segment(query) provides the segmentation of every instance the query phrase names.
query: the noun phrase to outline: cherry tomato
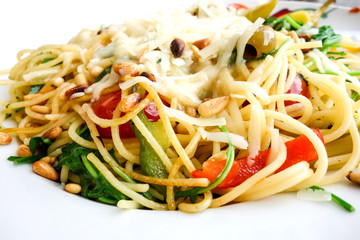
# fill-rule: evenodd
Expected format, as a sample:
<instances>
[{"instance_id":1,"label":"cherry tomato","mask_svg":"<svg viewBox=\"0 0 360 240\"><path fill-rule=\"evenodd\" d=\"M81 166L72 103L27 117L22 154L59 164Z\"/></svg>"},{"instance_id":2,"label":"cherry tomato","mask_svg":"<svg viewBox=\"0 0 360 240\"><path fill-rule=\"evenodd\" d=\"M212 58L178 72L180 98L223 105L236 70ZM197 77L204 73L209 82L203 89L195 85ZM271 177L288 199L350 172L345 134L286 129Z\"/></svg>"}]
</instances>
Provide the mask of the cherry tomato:
<instances>
[{"instance_id":1,"label":"cherry tomato","mask_svg":"<svg viewBox=\"0 0 360 240\"><path fill-rule=\"evenodd\" d=\"M232 8L236 10L243 9L247 10L248 8L247 6L237 3L231 3L233 4L229 4L227 8L228 10Z\"/></svg>"},{"instance_id":2,"label":"cherry tomato","mask_svg":"<svg viewBox=\"0 0 360 240\"><path fill-rule=\"evenodd\" d=\"M115 110L118 103L120 102L121 98L121 90L113 92L101 96L97 101L92 104L92 109L93 107L94 112L98 117L106 119L112 119L114 110ZM120 137L125 138L135 137L135 135L130 125L130 122L126 123L121 125L119 127ZM97 125L97 128L101 137L104 138L111 138L111 129L110 127L106 128L103 128ZM121 116L125 115L122 112Z\"/></svg>"},{"instance_id":3,"label":"cherry tomato","mask_svg":"<svg viewBox=\"0 0 360 240\"><path fill-rule=\"evenodd\" d=\"M299 94L308 98L310 98L310 94L309 89L304 80L299 74L296 74L295 79L288 92L287 93ZM288 100L284 101L285 106L288 106L297 103L296 101L295 101Z\"/></svg>"}]
</instances>

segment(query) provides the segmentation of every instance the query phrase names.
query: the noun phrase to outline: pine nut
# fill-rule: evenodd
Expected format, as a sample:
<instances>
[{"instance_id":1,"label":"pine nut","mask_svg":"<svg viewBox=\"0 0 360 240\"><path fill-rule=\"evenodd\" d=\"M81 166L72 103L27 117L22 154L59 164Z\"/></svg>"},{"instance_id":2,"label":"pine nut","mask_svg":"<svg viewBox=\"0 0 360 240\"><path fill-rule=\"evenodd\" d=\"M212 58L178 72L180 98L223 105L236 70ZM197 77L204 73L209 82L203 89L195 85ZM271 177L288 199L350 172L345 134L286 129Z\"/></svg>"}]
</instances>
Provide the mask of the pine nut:
<instances>
[{"instance_id":1,"label":"pine nut","mask_svg":"<svg viewBox=\"0 0 360 240\"><path fill-rule=\"evenodd\" d=\"M355 183L360 184L360 172L350 172L347 176L347 177L350 181Z\"/></svg>"},{"instance_id":2,"label":"pine nut","mask_svg":"<svg viewBox=\"0 0 360 240\"><path fill-rule=\"evenodd\" d=\"M203 117L210 117L215 115L219 113L224 109L226 108L230 101L230 97L228 96L223 96L225 97L220 97L206 101L200 104L198 108L198 110L199 114Z\"/></svg>"},{"instance_id":3,"label":"pine nut","mask_svg":"<svg viewBox=\"0 0 360 240\"><path fill-rule=\"evenodd\" d=\"M185 43L182 39L178 38L176 38L171 42L170 47L170 49L174 57L177 58L181 57L184 51L185 47Z\"/></svg>"},{"instance_id":4,"label":"pine nut","mask_svg":"<svg viewBox=\"0 0 360 240\"><path fill-rule=\"evenodd\" d=\"M46 178L51 180L56 181L59 179L59 175L53 167L44 161L39 160L35 162L34 162L32 166L33 171L39 175Z\"/></svg>"},{"instance_id":5,"label":"pine nut","mask_svg":"<svg viewBox=\"0 0 360 240\"><path fill-rule=\"evenodd\" d=\"M119 104L119 108L121 112L126 112L124 113L131 111L131 109L137 105L140 101L142 97L143 96L139 93L133 93L127 96L122 99L121 100Z\"/></svg>"},{"instance_id":6,"label":"pine nut","mask_svg":"<svg viewBox=\"0 0 360 240\"><path fill-rule=\"evenodd\" d=\"M84 85L79 85L74 87L70 89L68 89L65 93L66 97L70 98L74 93L80 92L84 92L84 91L87 87Z\"/></svg>"},{"instance_id":7,"label":"pine nut","mask_svg":"<svg viewBox=\"0 0 360 240\"><path fill-rule=\"evenodd\" d=\"M176 128L176 132L179 134L188 134L188 131L183 124L179 123L180 124L177 124Z\"/></svg>"},{"instance_id":8,"label":"pine nut","mask_svg":"<svg viewBox=\"0 0 360 240\"><path fill-rule=\"evenodd\" d=\"M47 114L51 113L51 109L47 106L37 105L32 105L30 109L35 112L43 114Z\"/></svg>"},{"instance_id":9,"label":"pine nut","mask_svg":"<svg viewBox=\"0 0 360 240\"><path fill-rule=\"evenodd\" d=\"M41 96L43 95L39 93L35 94L33 94L25 95L23 99L25 100L23 101L27 101L32 100Z\"/></svg>"},{"instance_id":10,"label":"pine nut","mask_svg":"<svg viewBox=\"0 0 360 240\"><path fill-rule=\"evenodd\" d=\"M81 192L81 186L78 184L73 183L69 183L65 185L65 190L70 193L75 194L77 194Z\"/></svg>"},{"instance_id":11,"label":"pine nut","mask_svg":"<svg viewBox=\"0 0 360 240\"><path fill-rule=\"evenodd\" d=\"M151 81L154 82L156 82L156 80L155 76L147 72L143 72L139 75L147 78Z\"/></svg>"},{"instance_id":12,"label":"pine nut","mask_svg":"<svg viewBox=\"0 0 360 240\"><path fill-rule=\"evenodd\" d=\"M19 146L17 150L17 156L22 157L28 157L33 155L30 150L28 146L23 144Z\"/></svg>"},{"instance_id":13,"label":"pine nut","mask_svg":"<svg viewBox=\"0 0 360 240\"><path fill-rule=\"evenodd\" d=\"M62 131L63 131L61 127L59 126L55 126L57 127L52 128L43 134L42 137L45 138L54 139L61 135Z\"/></svg>"},{"instance_id":14,"label":"pine nut","mask_svg":"<svg viewBox=\"0 0 360 240\"><path fill-rule=\"evenodd\" d=\"M47 156L40 159L40 160L45 162L49 164L49 165L53 165L54 163L56 158L54 157Z\"/></svg>"},{"instance_id":15,"label":"pine nut","mask_svg":"<svg viewBox=\"0 0 360 240\"><path fill-rule=\"evenodd\" d=\"M53 80L52 79L52 84L56 87L60 87L63 83L64 85L65 80L61 77L59 77L57 78Z\"/></svg>"},{"instance_id":16,"label":"pine nut","mask_svg":"<svg viewBox=\"0 0 360 240\"><path fill-rule=\"evenodd\" d=\"M140 69L138 65L134 63L130 62L118 62L120 63L115 63L113 66L113 70L123 78L126 77L134 77L139 75L140 71Z\"/></svg>"},{"instance_id":17,"label":"pine nut","mask_svg":"<svg viewBox=\"0 0 360 240\"><path fill-rule=\"evenodd\" d=\"M197 112L195 108L190 106L187 106L185 109L185 113L190 116L196 118L197 116Z\"/></svg>"},{"instance_id":18,"label":"pine nut","mask_svg":"<svg viewBox=\"0 0 360 240\"><path fill-rule=\"evenodd\" d=\"M56 88L52 86L50 86L42 88L39 92L40 93L44 94L52 91L56 89Z\"/></svg>"},{"instance_id":19,"label":"pine nut","mask_svg":"<svg viewBox=\"0 0 360 240\"><path fill-rule=\"evenodd\" d=\"M62 100L67 100L68 97L66 96L66 92L71 89L77 86L73 83L71 83L67 86L63 88L65 89L62 89L60 95L59 93L59 98Z\"/></svg>"},{"instance_id":20,"label":"pine nut","mask_svg":"<svg viewBox=\"0 0 360 240\"><path fill-rule=\"evenodd\" d=\"M200 50L211 44L211 40L208 38L204 38L206 39L201 39L194 42L193 41L193 45L197 47Z\"/></svg>"},{"instance_id":21,"label":"pine nut","mask_svg":"<svg viewBox=\"0 0 360 240\"><path fill-rule=\"evenodd\" d=\"M12 137L8 134L1 132L0 133L0 145L7 145L11 143L12 141Z\"/></svg>"}]
</instances>

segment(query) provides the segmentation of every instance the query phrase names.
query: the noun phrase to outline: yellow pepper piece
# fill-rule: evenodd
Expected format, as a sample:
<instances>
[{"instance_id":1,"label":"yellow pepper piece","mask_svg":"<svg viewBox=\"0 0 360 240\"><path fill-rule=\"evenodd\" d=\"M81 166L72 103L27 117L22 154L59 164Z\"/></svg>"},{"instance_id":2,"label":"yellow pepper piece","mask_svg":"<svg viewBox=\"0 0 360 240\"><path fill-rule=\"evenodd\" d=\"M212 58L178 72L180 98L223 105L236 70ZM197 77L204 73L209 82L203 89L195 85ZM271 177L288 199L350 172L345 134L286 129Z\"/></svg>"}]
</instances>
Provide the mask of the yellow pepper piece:
<instances>
[{"instance_id":1,"label":"yellow pepper piece","mask_svg":"<svg viewBox=\"0 0 360 240\"><path fill-rule=\"evenodd\" d=\"M298 10L300 11L296 11L289 14L292 18L302 25L305 24L309 21L310 21L310 16L308 12L309 11L302 10Z\"/></svg>"},{"instance_id":2,"label":"yellow pepper piece","mask_svg":"<svg viewBox=\"0 0 360 240\"><path fill-rule=\"evenodd\" d=\"M247 13L245 15L251 22L255 22L259 17L263 18L267 18L273 10L277 3L277 0L272 0L264 4L249 9Z\"/></svg>"}]
</instances>

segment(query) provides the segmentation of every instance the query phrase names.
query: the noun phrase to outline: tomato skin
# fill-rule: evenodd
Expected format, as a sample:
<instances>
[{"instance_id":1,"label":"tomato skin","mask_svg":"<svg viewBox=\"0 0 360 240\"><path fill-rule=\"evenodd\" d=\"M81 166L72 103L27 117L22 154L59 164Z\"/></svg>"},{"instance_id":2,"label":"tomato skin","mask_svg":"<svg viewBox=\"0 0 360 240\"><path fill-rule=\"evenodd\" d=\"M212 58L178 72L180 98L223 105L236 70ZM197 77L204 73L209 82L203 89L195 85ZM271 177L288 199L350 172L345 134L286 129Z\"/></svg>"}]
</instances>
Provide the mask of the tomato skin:
<instances>
[{"instance_id":1,"label":"tomato skin","mask_svg":"<svg viewBox=\"0 0 360 240\"><path fill-rule=\"evenodd\" d=\"M229 4L227 7L228 11L230 8L234 8L236 10L243 9L247 10L248 8L248 7L242 4L236 3L231 3L233 4Z\"/></svg>"},{"instance_id":2,"label":"tomato skin","mask_svg":"<svg viewBox=\"0 0 360 240\"><path fill-rule=\"evenodd\" d=\"M308 87L306 83L302 77L298 74L296 74L294 81L290 88L286 93L297 94L304 96L309 99L310 97L310 92ZM287 100L285 101L284 102L285 106L289 106L299 102L296 101L288 100Z\"/></svg>"},{"instance_id":3,"label":"tomato skin","mask_svg":"<svg viewBox=\"0 0 360 240\"><path fill-rule=\"evenodd\" d=\"M157 107L154 101L152 101L144 108L144 112L146 116L150 122L155 122L159 120L160 118Z\"/></svg>"},{"instance_id":4,"label":"tomato skin","mask_svg":"<svg viewBox=\"0 0 360 240\"><path fill-rule=\"evenodd\" d=\"M121 99L121 90L115 92L113 92L100 96L100 97L96 102L92 103L92 107L94 111L94 112L98 117L106 119L112 119L113 115L113 113ZM135 135L130 125L130 121L119 126L119 130L121 138L126 138L135 137ZM111 138L111 127L105 128L103 128L97 125L97 128L101 137L104 138ZM121 114L122 117L125 114Z\"/></svg>"}]
</instances>

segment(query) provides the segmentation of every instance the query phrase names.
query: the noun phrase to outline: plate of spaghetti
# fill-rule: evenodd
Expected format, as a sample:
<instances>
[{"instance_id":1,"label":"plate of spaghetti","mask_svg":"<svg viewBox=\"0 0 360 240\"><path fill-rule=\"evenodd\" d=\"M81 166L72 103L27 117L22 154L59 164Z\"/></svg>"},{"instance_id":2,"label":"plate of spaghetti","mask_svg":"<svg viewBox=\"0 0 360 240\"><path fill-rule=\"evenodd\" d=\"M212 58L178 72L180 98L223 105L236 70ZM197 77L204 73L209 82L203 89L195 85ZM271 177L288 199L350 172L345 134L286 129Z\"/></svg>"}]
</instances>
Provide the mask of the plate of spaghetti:
<instances>
[{"instance_id":1,"label":"plate of spaghetti","mask_svg":"<svg viewBox=\"0 0 360 240\"><path fill-rule=\"evenodd\" d=\"M31 4L45 4L43 13L26 23L17 20L6 32L15 36L0 48L5 50L1 60L1 77L0 147L3 152L0 167L3 190L8 193L0 207L6 217L0 223L8 229L0 234L4 238L21 239L31 234L41 239L55 232L56 225L69 230L54 237L59 239L67 236L112 237L118 235L140 237L165 235L177 239L173 234L178 228L194 237L210 234L214 237L237 239L241 236L251 236L256 231L260 239L272 233L285 238L295 229L310 229L316 222L320 229L311 233L314 238L353 235L348 231L359 219L360 147L360 29L357 23L360 17L356 10L333 6L331 0L322 5L271 0L261 4L209 0L192 2L186 1L177 6L160 0L153 2L140 1L102 12L90 3L83 13L77 13L85 20L55 19L54 13L45 11L47 2L37 0ZM18 26L35 23L41 28L23 28L25 32L17 32ZM56 12L74 12L61 5ZM301 240L310 233L306 230L296 236ZM344 225L340 225L329 218L340 218ZM9 16L14 12L15 4L9 6ZM241 226L241 230L234 232L235 227ZM80 0L78 9L84 9ZM337 228L335 235L330 228Z\"/></svg>"}]
</instances>

